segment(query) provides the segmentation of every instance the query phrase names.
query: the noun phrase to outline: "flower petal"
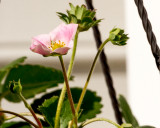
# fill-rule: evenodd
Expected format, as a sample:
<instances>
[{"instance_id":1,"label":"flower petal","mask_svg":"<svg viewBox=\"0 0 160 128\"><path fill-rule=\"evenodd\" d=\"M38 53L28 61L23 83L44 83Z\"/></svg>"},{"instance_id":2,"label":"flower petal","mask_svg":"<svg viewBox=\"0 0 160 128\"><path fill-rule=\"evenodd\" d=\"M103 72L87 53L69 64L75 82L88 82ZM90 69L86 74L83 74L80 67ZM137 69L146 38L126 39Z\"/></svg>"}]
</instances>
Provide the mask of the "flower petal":
<instances>
[{"instance_id":1,"label":"flower petal","mask_svg":"<svg viewBox=\"0 0 160 128\"><path fill-rule=\"evenodd\" d=\"M34 52L41 54L41 55L45 55L46 56L51 54L52 50L47 47L48 44L46 42L45 44L46 38L45 34L44 37L41 35L33 38L32 39L32 43L30 47L30 49ZM41 39L43 40L38 40Z\"/></svg>"},{"instance_id":2,"label":"flower petal","mask_svg":"<svg viewBox=\"0 0 160 128\"><path fill-rule=\"evenodd\" d=\"M58 40L65 42L66 44L70 42L74 36L77 30L78 24L62 24L60 25L55 29L51 32L50 33L52 41L60 41Z\"/></svg>"},{"instance_id":3,"label":"flower petal","mask_svg":"<svg viewBox=\"0 0 160 128\"><path fill-rule=\"evenodd\" d=\"M57 53L63 55L67 54L67 53L70 48L68 47L61 47L63 48L58 48L53 51L53 53Z\"/></svg>"},{"instance_id":4,"label":"flower petal","mask_svg":"<svg viewBox=\"0 0 160 128\"><path fill-rule=\"evenodd\" d=\"M66 47L72 48L73 46L73 41L71 40L70 42L66 44Z\"/></svg>"},{"instance_id":5,"label":"flower petal","mask_svg":"<svg viewBox=\"0 0 160 128\"><path fill-rule=\"evenodd\" d=\"M39 42L48 47L51 45L51 38L49 34L43 34L39 35L35 37L31 38L34 40Z\"/></svg>"}]
</instances>

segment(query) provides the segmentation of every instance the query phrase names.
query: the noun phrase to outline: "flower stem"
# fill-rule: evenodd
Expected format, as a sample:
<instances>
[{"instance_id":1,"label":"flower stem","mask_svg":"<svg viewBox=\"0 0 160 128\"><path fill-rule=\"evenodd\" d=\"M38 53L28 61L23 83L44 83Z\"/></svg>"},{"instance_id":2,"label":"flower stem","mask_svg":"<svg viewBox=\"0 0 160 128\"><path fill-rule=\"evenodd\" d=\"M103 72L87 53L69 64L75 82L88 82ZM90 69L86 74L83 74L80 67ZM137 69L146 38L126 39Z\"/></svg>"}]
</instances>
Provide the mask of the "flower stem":
<instances>
[{"instance_id":1,"label":"flower stem","mask_svg":"<svg viewBox=\"0 0 160 128\"><path fill-rule=\"evenodd\" d=\"M77 45L78 37L78 33L79 35L78 29L75 35L74 42L73 51L72 49L72 54L70 62L67 73L68 80L70 78L73 67L75 57Z\"/></svg>"},{"instance_id":2,"label":"flower stem","mask_svg":"<svg viewBox=\"0 0 160 128\"><path fill-rule=\"evenodd\" d=\"M40 121L37 117L31 106L29 105L21 93L18 94L20 98L21 98L24 103L25 107L28 108L28 109L31 113L33 116L39 127L39 128L43 128L43 127Z\"/></svg>"},{"instance_id":3,"label":"flower stem","mask_svg":"<svg viewBox=\"0 0 160 128\"><path fill-rule=\"evenodd\" d=\"M32 125L36 128L40 128L38 126L31 121L21 115L17 113L5 110L0 110L0 113L8 113L16 116L19 117L27 122Z\"/></svg>"},{"instance_id":4,"label":"flower stem","mask_svg":"<svg viewBox=\"0 0 160 128\"><path fill-rule=\"evenodd\" d=\"M107 42L109 42L109 39L106 39L101 45L99 48L97 53L92 64L91 68L86 81L85 85L83 89L79 100L78 103L76 110L77 114L80 108L84 97L86 92L87 88L89 82L94 69L97 59L104 47Z\"/></svg>"},{"instance_id":5,"label":"flower stem","mask_svg":"<svg viewBox=\"0 0 160 128\"><path fill-rule=\"evenodd\" d=\"M24 112L22 113L18 113L19 115L24 116L31 116L33 115L29 112ZM18 117L15 115L11 115L13 116L8 116L4 119L6 120L8 120ZM44 120L44 117L42 115L38 114L35 115L39 118L39 119Z\"/></svg>"},{"instance_id":6,"label":"flower stem","mask_svg":"<svg viewBox=\"0 0 160 128\"><path fill-rule=\"evenodd\" d=\"M94 122L99 121L104 121L109 123L112 124L118 128L121 128L121 126L114 122L108 119L102 118L95 118L91 119L83 123L78 127L81 128L82 128L87 125Z\"/></svg>"},{"instance_id":7,"label":"flower stem","mask_svg":"<svg viewBox=\"0 0 160 128\"><path fill-rule=\"evenodd\" d=\"M61 113L62 106L65 96L66 90L66 86L64 82L64 85L62 89L58 103L56 114L55 121L55 125L54 126L55 128L59 128L60 113ZM73 51L72 49L72 54L69 66L67 73L67 76L69 80L71 74L74 62L74 60L76 52L77 45L78 35L79 32L77 31L75 35L74 42Z\"/></svg>"},{"instance_id":8,"label":"flower stem","mask_svg":"<svg viewBox=\"0 0 160 128\"><path fill-rule=\"evenodd\" d=\"M74 104L72 96L69 85L67 76L64 64L62 56L59 56L59 59L62 67L63 73L64 78L67 90L68 97L70 104L71 108L75 123L75 125L77 125L77 121L76 114L74 106Z\"/></svg>"}]
</instances>

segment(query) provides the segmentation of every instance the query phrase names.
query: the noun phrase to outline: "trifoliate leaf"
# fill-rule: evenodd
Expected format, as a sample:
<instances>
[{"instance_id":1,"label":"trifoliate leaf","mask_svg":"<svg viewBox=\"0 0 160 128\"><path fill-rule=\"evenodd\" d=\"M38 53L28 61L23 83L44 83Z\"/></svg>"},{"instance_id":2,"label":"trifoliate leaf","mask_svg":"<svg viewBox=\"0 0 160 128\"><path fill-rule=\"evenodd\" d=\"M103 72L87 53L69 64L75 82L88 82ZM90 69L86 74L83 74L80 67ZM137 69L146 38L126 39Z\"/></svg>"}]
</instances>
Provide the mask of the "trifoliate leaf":
<instances>
[{"instance_id":1,"label":"trifoliate leaf","mask_svg":"<svg viewBox=\"0 0 160 128\"><path fill-rule=\"evenodd\" d=\"M5 97L8 101L15 102L20 102L21 100L15 95L9 92L9 87L8 89L9 81L13 80L16 81L21 80L22 88L23 88L22 93L23 95L26 99L34 97L37 94L45 91L46 89L57 86L59 82L60 83L63 83L64 79L63 78L63 73L60 71L53 68L46 67L37 65L20 65L12 69L11 70L8 75L5 81L3 89L3 92L7 94Z\"/></svg>"}]
</instances>

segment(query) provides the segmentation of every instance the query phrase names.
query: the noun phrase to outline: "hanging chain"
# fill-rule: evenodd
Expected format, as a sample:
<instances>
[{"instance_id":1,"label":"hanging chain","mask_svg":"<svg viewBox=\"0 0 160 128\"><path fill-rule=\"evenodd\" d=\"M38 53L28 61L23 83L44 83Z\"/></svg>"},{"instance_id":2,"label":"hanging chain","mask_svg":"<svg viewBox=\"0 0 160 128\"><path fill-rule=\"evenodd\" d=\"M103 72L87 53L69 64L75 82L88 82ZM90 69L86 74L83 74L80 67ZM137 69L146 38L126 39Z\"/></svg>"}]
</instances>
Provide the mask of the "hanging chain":
<instances>
[{"instance_id":1,"label":"hanging chain","mask_svg":"<svg viewBox=\"0 0 160 128\"><path fill-rule=\"evenodd\" d=\"M150 44L152 53L155 59L158 70L160 71L160 50L157 44L156 38L152 30L152 26L148 18L148 15L146 10L143 4L143 0L134 0L138 10L140 18L141 18L144 29L146 33L149 44Z\"/></svg>"},{"instance_id":2,"label":"hanging chain","mask_svg":"<svg viewBox=\"0 0 160 128\"><path fill-rule=\"evenodd\" d=\"M112 106L113 106L116 119L119 124L122 124L122 117L121 113L119 109L119 105L116 97L116 92L113 85L113 81L111 76L110 71L109 65L108 65L106 56L104 52L104 50L103 50L100 55L100 60L103 70L103 71L105 78L107 84L106 84L108 88L110 97L111 98ZM93 29L94 36L96 41L97 48L99 48L102 43L101 38L101 36L98 26L94 26ZM86 3L89 9L94 10L93 3L92 5L92 0L86 0ZM96 18L95 19L96 21Z\"/></svg>"}]
</instances>

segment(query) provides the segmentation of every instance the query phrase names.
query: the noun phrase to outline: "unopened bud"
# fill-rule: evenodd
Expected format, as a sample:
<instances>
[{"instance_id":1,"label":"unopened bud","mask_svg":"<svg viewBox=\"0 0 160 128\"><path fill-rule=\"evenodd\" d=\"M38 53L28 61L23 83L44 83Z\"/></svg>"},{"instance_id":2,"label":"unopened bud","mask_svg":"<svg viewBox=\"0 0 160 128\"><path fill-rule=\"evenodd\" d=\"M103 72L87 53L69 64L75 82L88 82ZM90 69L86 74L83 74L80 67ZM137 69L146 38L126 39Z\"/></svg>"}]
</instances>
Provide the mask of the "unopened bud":
<instances>
[{"instance_id":1,"label":"unopened bud","mask_svg":"<svg viewBox=\"0 0 160 128\"><path fill-rule=\"evenodd\" d=\"M13 93L17 93L17 94L21 92L22 91L22 87L19 79L18 83L17 81L16 83L13 79L13 81L10 81L9 84L10 91Z\"/></svg>"},{"instance_id":2,"label":"unopened bud","mask_svg":"<svg viewBox=\"0 0 160 128\"><path fill-rule=\"evenodd\" d=\"M126 34L124 34L124 30L119 28L114 28L110 31L109 40L115 45L120 45L118 46L126 45L126 41L130 38L126 36L128 35Z\"/></svg>"}]
</instances>

